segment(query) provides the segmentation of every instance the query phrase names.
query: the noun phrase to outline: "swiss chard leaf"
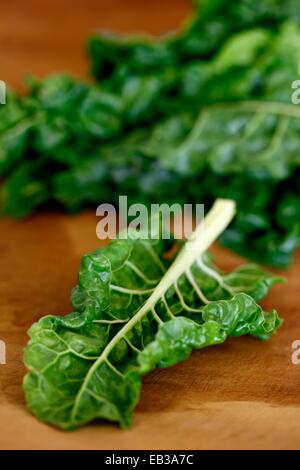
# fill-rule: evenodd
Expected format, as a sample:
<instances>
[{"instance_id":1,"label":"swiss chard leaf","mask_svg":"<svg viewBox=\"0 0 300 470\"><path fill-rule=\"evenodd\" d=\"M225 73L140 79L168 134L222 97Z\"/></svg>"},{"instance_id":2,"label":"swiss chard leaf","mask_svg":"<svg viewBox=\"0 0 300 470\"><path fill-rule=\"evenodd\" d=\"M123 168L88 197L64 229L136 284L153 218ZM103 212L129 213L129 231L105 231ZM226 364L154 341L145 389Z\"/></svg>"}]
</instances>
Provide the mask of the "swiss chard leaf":
<instances>
[{"instance_id":1,"label":"swiss chard leaf","mask_svg":"<svg viewBox=\"0 0 300 470\"><path fill-rule=\"evenodd\" d=\"M231 201L219 201L207 217L203 236L203 224L198 228L193 238L187 242L171 266L162 256L169 242L160 238L155 241L142 238L140 232L128 231L126 239L116 239L107 247L84 257L79 274L79 284L72 293L71 301L75 311L65 317L47 316L32 326L29 332L30 340L25 352L25 364L30 371L23 382L28 406L40 419L65 429L72 429L98 418L118 422L123 427L127 427L131 422L133 410L138 400L142 376L157 367L169 367L187 358L193 350L221 343L229 336L252 335L261 339L268 339L281 324L276 312L266 313L254 302L266 294L269 287L280 280L253 265L242 267L230 274L223 274L214 267L204 252L210 244L222 231L233 216L234 207Z\"/></svg>"},{"instance_id":2,"label":"swiss chard leaf","mask_svg":"<svg viewBox=\"0 0 300 470\"><path fill-rule=\"evenodd\" d=\"M291 176L300 163L298 148L298 137L300 125L300 110L293 105L279 103L256 101L246 101L235 104L226 104L213 106L202 111L189 134L180 143L174 140L162 141L163 129L161 128L159 133L154 131L152 138L144 146L144 151L148 154L154 156L161 145L161 161L167 167L185 174L193 174L207 164L215 174L226 175L240 174L253 176L259 180L264 178L272 180L285 179ZM165 126L169 125L168 121Z\"/></svg>"}]
</instances>

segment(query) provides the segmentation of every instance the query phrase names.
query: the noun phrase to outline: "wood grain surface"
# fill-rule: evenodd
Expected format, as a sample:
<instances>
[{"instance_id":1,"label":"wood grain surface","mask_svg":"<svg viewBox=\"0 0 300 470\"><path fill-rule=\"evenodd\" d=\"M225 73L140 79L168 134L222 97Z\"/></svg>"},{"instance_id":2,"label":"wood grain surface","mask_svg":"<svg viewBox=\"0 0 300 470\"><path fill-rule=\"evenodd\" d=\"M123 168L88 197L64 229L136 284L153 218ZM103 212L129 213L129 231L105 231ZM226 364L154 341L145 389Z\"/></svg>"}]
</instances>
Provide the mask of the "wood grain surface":
<instances>
[{"instance_id":1,"label":"wood grain surface","mask_svg":"<svg viewBox=\"0 0 300 470\"><path fill-rule=\"evenodd\" d=\"M194 353L188 361L170 369L155 372L144 379L141 400L136 411L132 429L123 432L114 425L96 423L70 433L64 433L39 422L26 410L21 385L23 375L22 352L27 340L26 329L42 315L55 313L64 314L69 312L69 289L75 285L81 255L99 246L95 231L97 221L94 212L88 211L79 216L70 217L57 213L40 214L21 222L4 219L0 220L0 339L7 343L7 365L0 365L0 449L227 449L300 448L300 367L291 363L292 342L300 337L300 312L299 299L300 277L300 253L286 275L289 283L275 287L264 306L268 309L277 308L285 320L284 326L273 339L265 344L250 338L231 339L223 345ZM40 76L61 69L85 76L87 64L82 47L83 41L91 30L102 27L128 32L138 30L158 34L176 27L188 11L188 2L183 0L134 0L65 1L11 0L1 5L0 32L1 78L21 90L21 76L28 71ZM220 266L225 269L231 269L243 261L228 251L213 247Z\"/></svg>"}]
</instances>

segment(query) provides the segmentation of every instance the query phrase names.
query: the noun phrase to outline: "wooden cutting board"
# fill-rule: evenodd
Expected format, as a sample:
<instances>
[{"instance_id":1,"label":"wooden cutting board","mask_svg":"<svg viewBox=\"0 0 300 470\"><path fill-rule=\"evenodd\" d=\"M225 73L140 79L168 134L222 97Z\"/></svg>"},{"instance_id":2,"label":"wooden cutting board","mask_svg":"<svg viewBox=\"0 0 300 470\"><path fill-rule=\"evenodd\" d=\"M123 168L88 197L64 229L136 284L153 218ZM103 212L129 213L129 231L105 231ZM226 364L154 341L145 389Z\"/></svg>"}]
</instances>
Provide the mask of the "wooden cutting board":
<instances>
[{"instance_id":1,"label":"wooden cutting board","mask_svg":"<svg viewBox=\"0 0 300 470\"><path fill-rule=\"evenodd\" d=\"M300 365L292 365L291 358L293 341L300 338L300 313L299 300L300 278L300 252L286 275L288 283L275 288L264 305L266 309L277 308L286 321L275 337L265 343L249 338L231 339L223 345L196 352L184 363L167 370L157 371L145 378L141 399L136 411L132 429L123 432L114 425L97 423L70 433L59 431L39 422L26 410L21 385L25 371L22 362L22 352L27 340L26 331L31 324L45 314L64 314L69 312L69 292L75 284L81 255L99 246L95 231L97 221L94 212L89 211L75 217L54 213L40 214L21 222L4 219L0 220L0 339L7 344L7 364L0 367L0 449L163 449L300 448ZM86 62L80 48L83 40L95 26L111 27L120 31L143 30L157 34L175 27L188 10L188 2L177 0L134 1L130 0L59 1L17 0L1 5L0 32L1 78L20 87L20 77L25 72L30 71L40 75L59 69L69 70L80 75L84 74ZM242 262L241 258L215 246L213 250L221 268L230 270Z\"/></svg>"}]
</instances>

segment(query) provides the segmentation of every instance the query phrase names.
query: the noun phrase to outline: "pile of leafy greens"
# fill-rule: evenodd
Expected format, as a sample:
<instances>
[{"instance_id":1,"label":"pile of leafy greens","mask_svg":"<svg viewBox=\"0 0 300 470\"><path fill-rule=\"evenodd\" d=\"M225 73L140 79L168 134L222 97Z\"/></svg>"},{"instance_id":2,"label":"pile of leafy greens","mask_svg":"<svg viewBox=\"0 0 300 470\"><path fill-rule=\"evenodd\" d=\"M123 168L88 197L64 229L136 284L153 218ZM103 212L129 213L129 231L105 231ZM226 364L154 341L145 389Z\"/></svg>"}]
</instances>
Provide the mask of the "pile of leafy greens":
<instances>
[{"instance_id":1,"label":"pile of leafy greens","mask_svg":"<svg viewBox=\"0 0 300 470\"><path fill-rule=\"evenodd\" d=\"M84 84L64 75L52 76L44 81L29 80L29 94L24 97L9 95L7 105L0 108L0 174L4 179L1 198L3 213L18 217L24 217L45 204L64 207L68 212L75 212L86 206L95 206L103 202L115 202L116 195L127 194L132 202L200 202L210 206L217 197L233 198L238 204L238 216L222 237L222 242L237 252L276 266L288 266L295 248L300 245L300 153L300 108L291 103L291 83L299 78L300 50L300 15L297 0L235 0L200 0L195 3L195 16L177 33L158 39L139 37L129 38L106 34L94 35L89 42L92 70L97 83L93 85Z\"/></svg>"},{"instance_id":2,"label":"pile of leafy greens","mask_svg":"<svg viewBox=\"0 0 300 470\"><path fill-rule=\"evenodd\" d=\"M159 230L156 236L151 224L151 234L129 229L107 246L83 257L79 274L78 285L71 293L71 302L74 312L64 317L45 316L29 330L30 340L25 352L25 363L29 371L23 383L29 408L42 420L65 429L72 429L96 419L103 419L119 423L123 428L130 425L133 410L139 398L142 377L156 368L170 367L189 357L192 350L222 343L229 337L236 337L248 334L263 340L268 339L282 323L275 311L265 312L256 302L265 297L270 287L281 279L267 273L255 265L245 265L230 273L223 273L216 268L206 250L228 224L234 213L234 201L218 200L206 218L204 229L201 223L193 236L183 247L174 261L164 254L169 251L172 241L163 239Z\"/></svg>"}]
</instances>

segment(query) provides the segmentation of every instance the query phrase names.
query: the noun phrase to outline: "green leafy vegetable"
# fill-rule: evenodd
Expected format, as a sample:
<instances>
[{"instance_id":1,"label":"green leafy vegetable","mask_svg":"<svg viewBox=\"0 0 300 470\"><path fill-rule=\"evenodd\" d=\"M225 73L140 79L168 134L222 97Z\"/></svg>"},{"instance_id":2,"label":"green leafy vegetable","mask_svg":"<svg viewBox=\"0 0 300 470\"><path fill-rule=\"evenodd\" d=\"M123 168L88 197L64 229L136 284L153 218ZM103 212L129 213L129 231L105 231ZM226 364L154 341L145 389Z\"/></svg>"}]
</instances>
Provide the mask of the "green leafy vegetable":
<instances>
[{"instance_id":1,"label":"green leafy vegetable","mask_svg":"<svg viewBox=\"0 0 300 470\"><path fill-rule=\"evenodd\" d=\"M89 49L94 76L98 82L92 85L79 82L65 75L51 76L42 82L29 79L29 95L21 98L10 93L7 106L0 107L0 175L5 178L1 196L2 213L22 218L40 207L62 207L73 213L86 206L94 207L103 202L115 202L119 194L127 194L131 202L155 202L204 203L208 208L217 197L233 198L238 204L238 215L221 240L233 250L263 262L286 267L291 261L294 250L300 245L299 210L299 121L299 108L291 103L291 83L299 78L300 48L300 20L297 0L239 0L231 3L226 0L203 0L195 3L195 14L180 32L159 39L140 37L122 37L111 34L96 34L89 40Z\"/></svg>"},{"instance_id":2,"label":"green leafy vegetable","mask_svg":"<svg viewBox=\"0 0 300 470\"><path fill-rule=\"evenodd\" d=\"M280 280L254 265L246 265L229 274L222 273L211 263L210 259L204 252L229 223L234 213L234 202L219 200L206 218L204 233L202 223L171 264L164 256L170 242L160 237L153 239L140 232L129 230L126 236L112 241L109 246L84 257L79 271L79 283L72 293L71 300L74 312L65 317L47 316L32 326L29 332L30 340L25 352L25 363L29 371L24 382L24 388L29 408L42 420L65 429L72 429L98 418L117 422L123 427L127 427L131 422L133 410L138 400L141 386L141 377L155 368L169 367L187 358L193 350L224 342L228 336L238 336L249 334L260 339L268 339L280 325L281 321L275 311L267 314L255 301L264 297L271 286Z\"/></svg>"}]
</instances>

